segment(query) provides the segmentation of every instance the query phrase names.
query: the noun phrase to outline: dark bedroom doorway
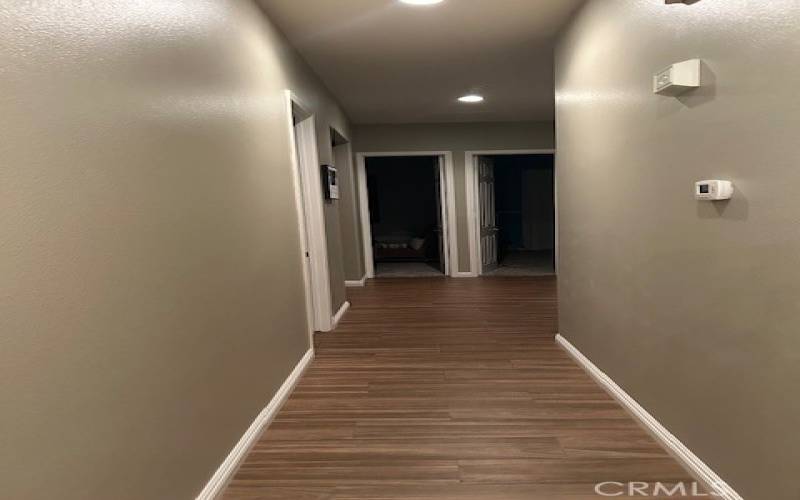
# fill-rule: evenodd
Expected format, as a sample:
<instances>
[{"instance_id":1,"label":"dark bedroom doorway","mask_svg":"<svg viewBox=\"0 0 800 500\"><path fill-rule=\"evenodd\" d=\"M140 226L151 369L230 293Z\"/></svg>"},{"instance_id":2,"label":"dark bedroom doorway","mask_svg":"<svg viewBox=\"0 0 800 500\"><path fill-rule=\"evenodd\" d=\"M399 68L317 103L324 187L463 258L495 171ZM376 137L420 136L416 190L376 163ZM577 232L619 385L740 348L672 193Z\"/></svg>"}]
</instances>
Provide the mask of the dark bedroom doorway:
<instances>
[{"instance_id":1,"label":"dark bedroom doorway","mask_svg":"<svg viewBox=\"0 0 800 500\"><path fill-rule=\"evenodd\" d=\"M480 214L480 245L482 274L489 276L527 276L555 274L555 220L554 187L554 156L550 154L521 154L517 155L483 155L478 157L478 171Z\"/></svg>"},{"instance_id":2,"label":"dark bedroom doorway","mask_svg":"<svg viewBox=\"0 0 800 500\"><path fill-rule=\"evenodd\" d=\"M429 277L444 276L444 238L442 227L440 160L439 156L383 156L385 157L366 157L366 176L375 278L402 277Z\"/></svg>"}]
</instances>

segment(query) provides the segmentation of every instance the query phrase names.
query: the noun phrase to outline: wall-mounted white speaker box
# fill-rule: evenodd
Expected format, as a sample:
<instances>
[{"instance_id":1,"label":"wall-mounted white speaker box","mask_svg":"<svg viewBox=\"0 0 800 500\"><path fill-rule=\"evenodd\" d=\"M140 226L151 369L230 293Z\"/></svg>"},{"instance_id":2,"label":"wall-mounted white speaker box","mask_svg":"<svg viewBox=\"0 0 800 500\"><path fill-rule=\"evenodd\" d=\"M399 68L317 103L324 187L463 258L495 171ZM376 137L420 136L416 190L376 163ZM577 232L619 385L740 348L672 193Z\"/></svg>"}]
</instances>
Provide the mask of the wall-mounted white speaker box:
<instances>
[{"instance_id":1,"label":"wall-mounted white speaker box","mask_svg":"<svg viewBox=\"0 0 800 500\"><path fill-rule=\"evenodd\" d=\"M679 95L689 90L700 86L701 68L701 61L698 59L691 59L670 65L655 74L653 78L653 92L660 95L675 96Z\"/></svg>"}]
</instances>

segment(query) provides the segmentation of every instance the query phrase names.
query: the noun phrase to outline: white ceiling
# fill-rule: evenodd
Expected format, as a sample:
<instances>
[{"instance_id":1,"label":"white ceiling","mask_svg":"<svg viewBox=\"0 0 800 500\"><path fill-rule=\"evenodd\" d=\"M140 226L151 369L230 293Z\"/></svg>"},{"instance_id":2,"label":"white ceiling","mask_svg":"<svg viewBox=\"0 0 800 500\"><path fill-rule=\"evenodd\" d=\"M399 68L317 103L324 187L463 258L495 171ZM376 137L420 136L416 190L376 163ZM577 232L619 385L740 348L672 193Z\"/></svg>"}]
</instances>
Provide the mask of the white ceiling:
<instances>
[{"instance_id":1,"label":"white ceiling","mask_svg":"<svg viewBox=\"0 0 800 500\"><path fill-rule=\"evenodd\" d=\"M552 54L554 36L583 0L447 0L435 6L415 7L402 4L395 0L260 0L265 10L335 95L355 123L397 123L552 120L554 113ZM459 104L455 98L470 92L477 92L487 97L484 103L473 105Z\"/></svg>"}]
</instances>

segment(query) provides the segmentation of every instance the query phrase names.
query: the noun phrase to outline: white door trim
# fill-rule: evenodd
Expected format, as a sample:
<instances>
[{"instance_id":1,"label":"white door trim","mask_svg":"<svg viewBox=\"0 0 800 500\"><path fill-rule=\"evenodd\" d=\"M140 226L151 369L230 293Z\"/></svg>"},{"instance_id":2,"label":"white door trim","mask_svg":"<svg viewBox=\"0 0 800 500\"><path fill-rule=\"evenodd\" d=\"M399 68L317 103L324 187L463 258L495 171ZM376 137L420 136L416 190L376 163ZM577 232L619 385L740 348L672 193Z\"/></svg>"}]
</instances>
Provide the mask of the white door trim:
<instances>
[{"instance_id":1,"label":"white door trim","mask_svg":"<svg viewBox=\"0 0 800 500\"><path fill-rule=\"evenodd\" d=\"M541 155L552 154L554 158L554 186L555 234L554 249L556 274L558 270L559 253L558 226L558 205L555 181L555 163L556 149L519 149L515 150L478 150L465 152L465 179L469 245L470 253L470 275L474 277L480 276L482 272L481 266L480 241L479 195L479 180L476 169L475 161L477 156L524 155Z\"/></svg>"},{"instance_id":2,"label":"white door trim","mask_svg":"<svg viewBox=\"0 0 800 500\"><path fill-rule=\"evenodd\" d=\"M312 312L310 316L312 320L311 335L316 331L330 331L332 327L332 310L328 264L327 243L323 207L323 196L319 170L319 164L314 116L291 91L285 91L290 143L290 154L294 173L295 193L301 242L304 236L302 232L307 235L309 257L305 258L301 255L303 262L303 272L310 276L310 290L306 289L306 303ZM300 108L308 117L295 126L293 122L293 106Z\"/></svg>"},{"instance_id":3,"label":"white door trim","mask_svg":"<svg viewBox=\"0 0 800 500\"><path fill-rule=\"evenodd\" d=\"M356 153L357 168L358 173L357 177L361 226L366 274L367 278L371 280L375 276L372 246L372 241L366 173L366 157L390 157L437 156L445 161L440 162L442 213L443 228L445 249L443 257L445 261L445 275L454 276L458 274L458 246L456 230L457 222L455 207L455 189L453 155L451 151L404 151L400 152L362 152Z\"/></svg>"}]
</instances>

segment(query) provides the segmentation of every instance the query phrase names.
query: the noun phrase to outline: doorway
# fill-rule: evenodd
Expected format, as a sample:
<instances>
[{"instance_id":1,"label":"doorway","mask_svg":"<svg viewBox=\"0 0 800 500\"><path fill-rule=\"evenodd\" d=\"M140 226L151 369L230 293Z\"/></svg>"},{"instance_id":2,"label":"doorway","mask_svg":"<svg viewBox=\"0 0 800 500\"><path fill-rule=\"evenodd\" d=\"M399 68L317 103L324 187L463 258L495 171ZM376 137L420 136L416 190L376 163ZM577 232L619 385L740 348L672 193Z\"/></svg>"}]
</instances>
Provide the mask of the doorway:
<instances>
[{"instance_id":1,"label":"doorway","mask_svg":"<svg viewBox=\"0 0 800 500\"><path fill-rule=\"evenodd\" d=\"M474 208L477 274L489 276L534 276L555 274L557 262L554 160L554 153L487 153L474 154L473 161L476 209Z\"/></svg>"},{"instance_id":2,"label":"doorway","mask_svg":"<svg viewBox=\"0 0 800 500\"><path fill-rule=\"evenodd\" d=\"M451 244L449 240L452 213L451 200L452 171L446 154L429 153L359 154L359 185L361 193L362 226L367 273L368 278L444 277L450 273Z\"/></svg>"},{"instance_id":3,"label":"doorway","mask_svg":"<svg viewBox=\"0 0 800 500\"><path fill-rule=\"evenodd\" d=\"M286 108L288 119L290 146L290 154L293 166L293 176L296 198L301 256L309 334L313 346L313 331L330 331L332 327L332 313L331 292L323 206L323 196L319 173L319 163L314 115L290 91L286 91Z\"/></svg>"}]
</instances>

